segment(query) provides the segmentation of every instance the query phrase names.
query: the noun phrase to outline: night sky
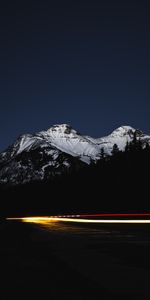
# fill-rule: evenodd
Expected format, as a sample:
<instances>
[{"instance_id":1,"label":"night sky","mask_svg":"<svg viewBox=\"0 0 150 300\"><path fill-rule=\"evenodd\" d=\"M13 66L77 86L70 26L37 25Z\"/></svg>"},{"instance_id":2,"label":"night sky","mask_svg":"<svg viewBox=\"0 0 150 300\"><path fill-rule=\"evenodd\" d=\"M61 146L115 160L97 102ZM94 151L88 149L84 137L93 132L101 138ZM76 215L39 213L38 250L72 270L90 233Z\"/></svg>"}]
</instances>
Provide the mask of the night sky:
<instances>
[{"instance_id":1,"label":"night sky","mask_svg":"<svg viewBox=\"0 0 150 300\"><path fill-rule=\"evenodd\" d=\"M0 118L0 151L10 144L22 133L30 133L46 129L56 123L69 123L81 133L98 137L107 134L120 125L130 125L150 133L150 14L149 1L117 0L66 1L34 0L7 1L1 1L0 8Z\"/></svg>"}]
</instances>

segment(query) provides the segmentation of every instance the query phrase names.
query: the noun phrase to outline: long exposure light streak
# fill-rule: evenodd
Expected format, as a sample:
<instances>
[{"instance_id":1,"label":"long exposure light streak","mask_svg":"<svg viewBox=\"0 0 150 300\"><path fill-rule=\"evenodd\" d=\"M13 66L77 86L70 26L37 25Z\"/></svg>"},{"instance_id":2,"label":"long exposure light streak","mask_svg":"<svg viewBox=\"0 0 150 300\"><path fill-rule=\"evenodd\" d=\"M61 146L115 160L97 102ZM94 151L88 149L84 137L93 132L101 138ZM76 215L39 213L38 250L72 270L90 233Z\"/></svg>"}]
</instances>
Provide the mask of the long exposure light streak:
<instances>
[{"instance_id":1,"label":"long exposure light streak","mask_svg":"<svg viewBox=\"0 0 150 300\"><path fill-rule=\"evenodd\" d=\"M112 224L118 224L116 223L123 224L150 224L150 219L92 219L76 218L58 217L25 217L21 218L7 218L7 220L19 220L25 222L41 224L46 224L52 222L60 222L58 221L65 222L84 223L93 223Z\"/></svg>"}]
</instances>

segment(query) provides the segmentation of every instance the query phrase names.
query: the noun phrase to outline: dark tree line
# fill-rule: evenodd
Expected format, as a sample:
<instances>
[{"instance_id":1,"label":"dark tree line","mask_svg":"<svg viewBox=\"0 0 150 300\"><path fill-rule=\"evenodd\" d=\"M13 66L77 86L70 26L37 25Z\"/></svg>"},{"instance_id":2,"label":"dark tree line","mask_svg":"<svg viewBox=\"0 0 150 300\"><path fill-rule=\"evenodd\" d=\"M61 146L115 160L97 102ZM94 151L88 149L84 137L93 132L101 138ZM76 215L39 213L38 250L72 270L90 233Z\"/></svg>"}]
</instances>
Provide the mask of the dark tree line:
<instances>
[{"instance_id":1,"label":"dark tree line","mask_svg":"<svg viewBox=\"0 0 150 300\"><path fill-rule=\"evenodd\" d=\"M62 213L98 212L125 212L132 211L136 212L146 211L150 212L150 202L148 198L149 186L150 156L150 147L148 143L142 144L141 140L137 139L136 134L135 135L133 141L126 144L125 151L123 152L119 150L118 146L114 144L111 155L107 155L102 147L100 154L101 159L96 162L98 163L93 162L90 166L84 165L71 172L44 182L36 182L25 185L24 186L12 187L8 189L1 189L0 192L1 197L0 204L1 212L5 215L20 215Z\"/></svg>"}]
</instances>

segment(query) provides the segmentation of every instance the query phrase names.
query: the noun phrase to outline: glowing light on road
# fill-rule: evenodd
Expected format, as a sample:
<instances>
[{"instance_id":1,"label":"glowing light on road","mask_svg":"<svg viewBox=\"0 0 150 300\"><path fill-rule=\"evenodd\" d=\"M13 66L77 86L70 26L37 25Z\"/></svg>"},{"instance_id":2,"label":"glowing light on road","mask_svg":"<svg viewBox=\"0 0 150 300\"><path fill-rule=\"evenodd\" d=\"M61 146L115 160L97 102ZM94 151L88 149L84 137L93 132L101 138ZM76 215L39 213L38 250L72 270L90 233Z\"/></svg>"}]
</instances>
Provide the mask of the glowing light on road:
<instances>
[{"instance_id":1,"label":"glowing light on road","mask_svg":"<svg viewBox=\"0 0 150 300\"><path fill-rule=\"evenodd\" d=\"M58 221L65 222L84 223L91 223L110 224L150 224L150 219L92 219L76 218L70 217L72 218L62 217L26 217L22 218L7 218L7 220L20 220L24 222L34 223L41 224L47 224L51 222L60 222Z\"/></svg>"}]
</instances>

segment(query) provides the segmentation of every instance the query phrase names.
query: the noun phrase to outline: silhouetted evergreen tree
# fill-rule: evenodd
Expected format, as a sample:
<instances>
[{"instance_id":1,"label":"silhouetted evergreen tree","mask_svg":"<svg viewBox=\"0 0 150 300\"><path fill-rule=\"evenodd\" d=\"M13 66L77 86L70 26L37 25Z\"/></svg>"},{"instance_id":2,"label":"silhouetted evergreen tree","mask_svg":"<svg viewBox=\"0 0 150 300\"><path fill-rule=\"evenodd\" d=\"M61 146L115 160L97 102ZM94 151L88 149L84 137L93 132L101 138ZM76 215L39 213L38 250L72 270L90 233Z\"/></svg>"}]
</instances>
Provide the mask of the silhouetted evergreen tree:
<instances>
[{"instance_id":1,"label":"silhouetted evergreen tree","mask_svg":"<svg viewBox=\"0 0 150 300\"><path fill-rule=\"evenodd\" d=\"M137 132L136 129L133 135L133 144L136 145L137 141Z\"/></svg>"},{"instance_id":2,"label":"silhouetted evergreen tree","mask_svg":"<svg viewBox=\"0 0 150 300\"><path fill-rule=\"evenodd\" d=\"M125 152L128 152L130 149L128 140L125 147Z\"/></svg>"},{"instance_id":3,"label":"silhouetted evergreen tree","mask_svg":"<svg viewBox=\"0 0 150 300\"><path fill-rule=\"evenodd\" d=\"M137 137L138 133L138 131L135 131L134 134L133 139L128 145L128 150L131 151L135 152L137 151L141 151L142 149L143 148L141 139Z\"/></svg>"},{"instance_id":4,"label":"silhouetted evergreen tree","mask_svg":"<svg viewBox=\"0 0 150 300\"><path fill-rule=\"evenodd\" d=\"M145 149L148 153L150 150L150 146L148 142L147 141L145 148Z\"/></svg>"},{"instance_id":5,"label":"silhouetted evergreen tree","mask_svg":"<svg viewBox=\"0 0 150 300\"><path fill-rule=\"evenodd\" d=\"M137 142L137 149L135 150L141 151L142 149L143 148L141 139L140 138Z\"/></svg>"},{"instance_id":6,"label":"silhouetted evergreen tree","mask_svg":"<svg viewBox=\"0 0 150 300\"><path fill-rule=\"evenodd\" d=\"M103 159L104 159L105 155L104 148L102 147L100 151L100 158Z\"/></svg>"},{"instance_id":7,"label":"silhouetted evergreen tree","mask_svg":"<svg viewBox=\"0 0 150 300\"><path fill-rule=\"evenodd\" d=\"M113 148L111 152L113 156L118 154L120 151L117 144L115 144L114 143Z\"/></svg>"}]
</instances>

